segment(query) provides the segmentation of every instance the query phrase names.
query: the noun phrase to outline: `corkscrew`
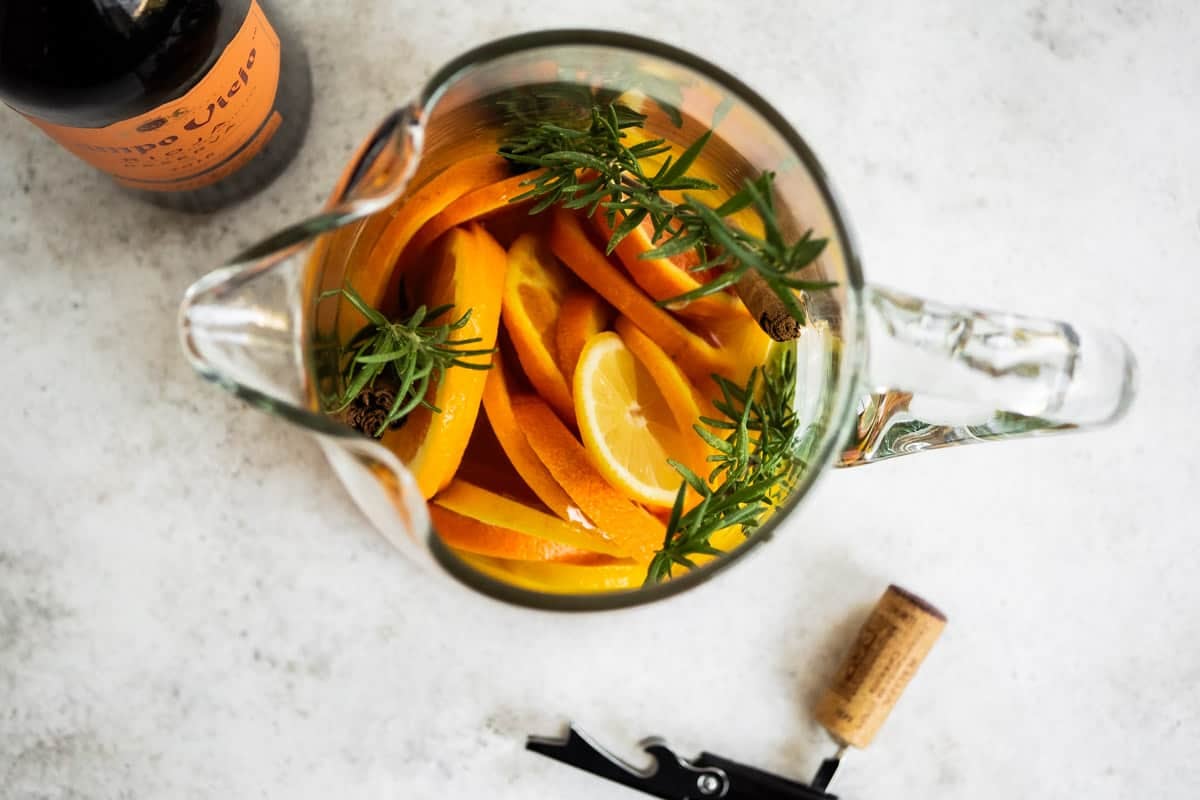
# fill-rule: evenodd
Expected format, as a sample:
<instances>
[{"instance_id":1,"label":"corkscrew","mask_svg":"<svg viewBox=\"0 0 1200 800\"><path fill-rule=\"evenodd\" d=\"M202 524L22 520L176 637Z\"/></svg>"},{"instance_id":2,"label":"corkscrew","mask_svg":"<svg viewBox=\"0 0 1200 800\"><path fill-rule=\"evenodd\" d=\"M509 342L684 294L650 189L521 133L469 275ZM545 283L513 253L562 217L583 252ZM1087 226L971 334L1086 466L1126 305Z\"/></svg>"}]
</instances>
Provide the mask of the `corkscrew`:
<instances>
[{"instance_id":1,"label":"corkscrew","mask_svg":"<svg viewBox=\"0 0 1200 800\"><path fill-rule=\"evenodd\" d=\"M836 754L824 760L809 783L800 782L703 751L692 760L679 756L660 738L647 739L640 745L653 761L645 768L634 767L600 746L572 724L564 738L529 736L525 748L663 800L706 800L713 797L728 800L838 800L827 789L849 747L865 748L872 740L946 624L946 617L926 601L896 586L889 586L860 630L857 639L816 707L816 716L838 746Z\"/></svg>"},{"instance_id":2,"label":"corkscrew","mask_svg":"<svg viewBox=\"0 0 1200 800\"><path fill-rule=\"evenodd\" d=\"M662 739L654 738L643 741L641 746L653 759L649 767L640 769L628 764L591 740L586 734L571 726L565 738L559 739L530 736L526 745L528 749L664 800L705 800L710 797L728 800L837 800L836 796L826 793L817 780L821 778L824 765L810 786L706 752L692 759L680 757Z\"/></svg>"}]
</instances>

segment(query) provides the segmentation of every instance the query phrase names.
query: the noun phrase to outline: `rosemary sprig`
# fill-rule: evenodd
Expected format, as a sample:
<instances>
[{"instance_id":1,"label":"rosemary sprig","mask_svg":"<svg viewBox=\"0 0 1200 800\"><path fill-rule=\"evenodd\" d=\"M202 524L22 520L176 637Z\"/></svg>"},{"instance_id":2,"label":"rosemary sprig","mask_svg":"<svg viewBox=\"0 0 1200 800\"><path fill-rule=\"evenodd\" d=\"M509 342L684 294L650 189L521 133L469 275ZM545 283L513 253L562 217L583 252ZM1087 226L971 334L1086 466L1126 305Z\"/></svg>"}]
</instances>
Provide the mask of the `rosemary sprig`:
<instances>
[{"instance_id":1,"label":"rosemary sprig","mask_svg":"<svg viewBox=\"0 0 1200 800\"><path fill-rule=\"evenodd\" d=\"M393 424L422 406L440 414L441 409L425 400L429 387L438 383L447 368L456 367L477 370L488 370L492 364L467 361L463 359L493 354L496 348L471 348L480 338L454 339L453 335L468 323L471 313L470 308L452 322L436 323L438 319L448 314L454 306L445 305L430 309L421 304L403 321L392 322L370 305L350 285L321 294L321 298L342 295L368 322L341 350L341 366L344 388L326 410L335 414L345 412L364 391L375 388L375 382L382 379L395 392L395 399L386 416L373 435L378 438Z\"/></svg>"},{"instance_id":2,"label":"rosemary sprig","mask_svg":"<svg viewBox=\"0 0 1200 800\"><path fill-rule=\"evenodd\" d=\"M556 204L572 209L586 209L589 215L603 204L611 221L627 205L638 209L621 225L622 235L613 234L617 242L634 229L653 211L656 224L669 222L673 206L660 196L662 191L719 188L713 183L684 175L708 139L707 133L676 160L670 155L653 175L645 172L640 160L669 152L671 148L665 139L649 139L627 147L623 142L625 129L644 127L646 116L618 103L610 103L605 106L591 106L584 125L572 128L568 120L551 118L533 121L509 134L500 153L515 164L544 168L545 172L528 182L530 189L514 198L513 202L538 199L529 213L536 214ZM580 176L580 170L592 176L585 179Z\"/></svg>"},{"instance_id":3,"label":"rosemary sprig","mask_svg":"<svg viewBox=\"0 0 1200 800\"><path fill-rule=\"evenodd\" d=\"M707 459L715 465L705 480L680 462L670 461L683 478L666 529L663 546L649 564L646 583L655 584L671 576L674 566L696 567L693 557L702 554L718 556L723 553L711 544L711 537L717 532L737 525L747 537L763 520L767 512L776 503L804 465L796 454L796 437L800 422L794 407L796 368L795 355L787 351L775 366L753 370L744 388L722 377L714 375L723 397L713 403L725 418L703 418L693 429L716 451ZM689 511L683 512L689 486L703 499ZM723 437L714 433L708 427L725 432Z\"/></svg>"},{"instance_id":4,"label":"rosemary sprig","mask_svg":"<svg viewBox=\"0 0 1200 800\"><path fill-rule=\"evenodd\" d=\"M690 292L658 302L662 305L690 302L736 284L750 269L756 272L794 318L803 324L804 311L794 291L828 289L834 282L801 280L796 273L813 264L827 244L827 239L814 237L811 228L790 245L784 238L772 198L774 174L766 171L714 209L686 192L719 189L714 183L687 174L712 136L711 129L697 138L677 158L669 154L656 172L646 172L641 160L671 152L666 139L648 139L627 146L627 129L644 127L647 117L612 99L611 92L591 97L590 107L583 104L589 95L582 87L566 87L540 107L542 116L507 105L506 136L499 153L516 165L543 170L527 182L528 190L511 201L535 200L530 213L537 214L555 205L584 210L590 216L603 207L612 233L606 249L610 254L624 238L649 219L653 228L651 239L657 246L642 258L665 258L693 250L700 258L693 271L721 267L718 276ZM764 237L754 236L730 221L730 216L750 207L762 221ZM663 197L663 192L683 192L683 203L674 203Z\"/></svg>"}]
</instances>

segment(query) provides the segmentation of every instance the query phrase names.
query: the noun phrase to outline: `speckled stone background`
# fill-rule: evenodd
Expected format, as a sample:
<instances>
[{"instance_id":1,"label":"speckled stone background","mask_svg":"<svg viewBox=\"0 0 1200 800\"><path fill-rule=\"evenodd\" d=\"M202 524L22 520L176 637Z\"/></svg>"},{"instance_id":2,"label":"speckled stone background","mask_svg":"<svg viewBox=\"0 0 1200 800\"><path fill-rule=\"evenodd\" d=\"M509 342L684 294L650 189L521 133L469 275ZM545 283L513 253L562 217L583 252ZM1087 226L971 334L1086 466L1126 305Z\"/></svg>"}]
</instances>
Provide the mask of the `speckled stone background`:
<instances>
[{"instance_id":1,"label":"speckled stone background","mask_svg":"<svg viewBox=\"0 0 1200 800\"><path fill-rule=\"evenodd\" d=\"M964 2L759 2L749 14L738 3L435 3L297 0L285 4L312 57L318 98L308 141L294 165L268 192L241 206L202 219L153 210L127 199L13 113L0 114L0 790L2 798L626 798L627 791L521 751L527 732L555 733L571 717L631 758L641 735L662 733L687 754L704 748L804 777L830 749L808 710L870 603L890 580L924 593L949 612L951 626L872 749L851 756L834 787L847 798L1195 798L1200 784L1200 479L1195 392L1200 381L1200 48L1200 14L1191 0ZM175 341L175 309L186 285L241 247L316 208L358 139L450 56L502 33L564 25L620 27L691 47L755 85L801 128L841 187L861 238L871 279L936 297L1120 327L1141 359L1141 397L1122 425L1100 433L948 451L828 476L776 541L715 583L658 606L591 616L552 615L503 606L415 568L368 529L305 436L246 409L192 377Z\"/></svg>"}]
</instances>

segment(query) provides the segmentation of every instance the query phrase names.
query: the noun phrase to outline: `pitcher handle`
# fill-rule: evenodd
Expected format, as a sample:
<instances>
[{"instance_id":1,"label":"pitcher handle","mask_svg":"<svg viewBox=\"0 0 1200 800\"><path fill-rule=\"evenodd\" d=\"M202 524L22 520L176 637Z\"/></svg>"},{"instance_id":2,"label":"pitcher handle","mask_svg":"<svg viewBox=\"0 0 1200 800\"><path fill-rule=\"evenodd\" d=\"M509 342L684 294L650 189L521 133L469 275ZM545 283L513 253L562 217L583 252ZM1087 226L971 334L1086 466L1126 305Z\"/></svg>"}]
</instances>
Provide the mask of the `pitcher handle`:
<instances>
[{"instance_id":1,"label":"pitcher handle","mask_svg":"<svg viewBox=\"0 0 1200 800\"><path fill-rule=\"evenodd\" d=\"M1127 411L1135 392L1136 361L1126 344L1115 333L1060 322L946 305L877 286L867 286L864 293L869 355L867 396L863 399L852 439L841 455L839 466L854 466L928 449L1005 438L1081 429L1114 422Z\"/></svg>"}]
</instances>

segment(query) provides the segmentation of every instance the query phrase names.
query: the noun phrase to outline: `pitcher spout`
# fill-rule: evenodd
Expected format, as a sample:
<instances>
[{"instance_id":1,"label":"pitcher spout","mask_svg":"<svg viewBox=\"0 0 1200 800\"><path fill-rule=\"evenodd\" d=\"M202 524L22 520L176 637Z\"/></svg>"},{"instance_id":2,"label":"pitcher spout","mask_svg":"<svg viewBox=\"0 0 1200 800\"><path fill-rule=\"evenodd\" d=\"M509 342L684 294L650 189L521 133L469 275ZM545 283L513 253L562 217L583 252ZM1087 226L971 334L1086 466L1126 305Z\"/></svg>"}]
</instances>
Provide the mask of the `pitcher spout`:
<instances>
[{"instance_id":1,"label":"pitcher spout","mask_svg":"<svg viewBox=\"0 0 1200 800\"><path fill-rule=\"evenodd\" d=\"M314 394L310 357L317 343L310 323L316 298L311 289L320 281L315 274L331 234L386 207L402 194L417 165L423 131L420 108L411 105L389 115L363 144L332 193L326 209L259 242L188 288L179 312L179 331L184 351L197 373L257 406L276 411L317 430L328 431L331 421L321 415ZM337 276L323 276L326 282L337 280Z\"/></svg>"},{"instance_id":2,"label":"pitcher spout","mask_svg":"<svg viewBox=\"0 0 1200 800\"><path fill-rule=\"evenodd\" d=\"M411 106L392 113L363 145L334 190L324 211L262 240L220 268L201 278L187 290L179 311L178 326L182 347L193 368L201 375L259 409L289 421L316 435L320 444L365 513L395 541L428 529L424 503L409 473L392 453L324 412L323 387L338 365L328 354L336 349L317 328L321 289L342 284L342 272L326 257L342 238L353 237L356 224L392 204L403 192L416 167L423 132L419 107Z\"/></svg>"}]
</instances>

